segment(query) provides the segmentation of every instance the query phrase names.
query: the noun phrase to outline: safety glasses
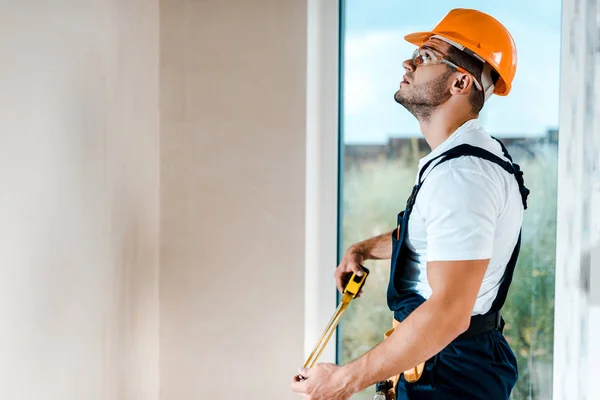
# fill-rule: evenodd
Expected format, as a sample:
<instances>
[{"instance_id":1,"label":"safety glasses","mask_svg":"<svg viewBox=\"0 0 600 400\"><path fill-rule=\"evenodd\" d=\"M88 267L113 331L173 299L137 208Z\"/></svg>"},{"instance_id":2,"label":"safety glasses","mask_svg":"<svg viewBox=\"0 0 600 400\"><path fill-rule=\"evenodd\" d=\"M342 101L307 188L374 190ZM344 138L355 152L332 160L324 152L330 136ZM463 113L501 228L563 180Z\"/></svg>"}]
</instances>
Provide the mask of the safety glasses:
<instances>
[{"instance_id":1,"label":"safety glasses","mask_svg":"<svg viewBox=\"0 0 600 400\"><path fill-rule=\"evenodd\" d=\"M483 91L483 89L481 85L474 76L463 68L447 60L441 56L437 54L432 50L428 48L427 49L419 48L421 49L416 49L411 58L414 65L417 66L435 65L443 63L459 71L459 72L468 74L472 76L476 87L478 90Z\"/></svg>"}]
</instances>

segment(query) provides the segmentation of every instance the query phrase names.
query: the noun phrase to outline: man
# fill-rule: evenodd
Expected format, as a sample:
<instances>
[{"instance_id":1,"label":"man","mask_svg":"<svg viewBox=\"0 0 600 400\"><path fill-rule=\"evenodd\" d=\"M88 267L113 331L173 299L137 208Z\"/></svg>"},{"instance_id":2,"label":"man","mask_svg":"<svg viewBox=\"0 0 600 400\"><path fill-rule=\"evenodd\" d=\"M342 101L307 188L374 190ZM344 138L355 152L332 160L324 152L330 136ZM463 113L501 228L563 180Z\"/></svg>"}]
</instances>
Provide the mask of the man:
<instances>
[{"instance_id":1,"label":"man","mask_svg":"<svg viewBox=\"0 0 600 400\"><path fill-rule=\"evenodd\" d=\"M388 338L359 358L343 366L319 364L312 368L298 370L303 379L294 378L291 384L293 390L309 400L344 400L376 383L402 373L396 388L398 399L508 399L518 377L516 359L502 333L504 323L500 315L519 251L521 226L528 192L523 183L522 173L501 144L487 134L477 121L478 114L492 93L504 96L510 92L516 69L516 48L511 35L497 20L476 10L456 9L447 14L432 31L407 35L406 40L418 46L412 58L402 63L406 72L394 99L414 115L432 152L420 161L416 185L404 211L398 217L398 226L395 230L353 245L348 250L335 273L339 291L347 274L360 271L359 265L369 259L391 259L391 274L388 292L388 304L394 313L396 327ZM404 373L423 363L424 367L412 377Z\"/></svg>"}]
</instances>

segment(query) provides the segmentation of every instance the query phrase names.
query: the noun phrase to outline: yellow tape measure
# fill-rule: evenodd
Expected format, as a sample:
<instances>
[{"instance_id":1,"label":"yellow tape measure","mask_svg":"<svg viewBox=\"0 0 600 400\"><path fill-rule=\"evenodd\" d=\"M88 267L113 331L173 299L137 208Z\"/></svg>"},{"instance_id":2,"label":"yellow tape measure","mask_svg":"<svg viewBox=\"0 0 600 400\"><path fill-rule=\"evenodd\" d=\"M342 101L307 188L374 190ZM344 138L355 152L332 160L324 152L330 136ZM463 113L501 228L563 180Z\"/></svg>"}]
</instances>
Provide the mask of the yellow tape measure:
<instances>
[{"instance_id":1,"label":"yellow tape measure","mask_svg":"<svg viewBox=\"0 0 600 400\"><path fill-rule=\"evenodd\" d=\"M347 308L351 300L356 297L364 285L367 277L370 271L362 265L363 275L359 276L353 273L345 287L342 299L339 305L321 337L314 349L304 364L304 368L310 368L314 365L324 349L340 321L341 317ZM304 378L299 376L298 378L302 379Z\"/></svg>"},{"instance_id":2,"label":"yellow tape measure","mask_svg":"<svg viewBox=\"0 0 600 400\"><path fill-rule=\"evenodd\" d=\"M369 274L369 270L361 265L361 267L363 270L363 275L359 276L355 273L353 273L349 281L344 289L344 295L348 294L354 298L356 297L364 285L368 274Z\"/></svg>"}]
</instances>

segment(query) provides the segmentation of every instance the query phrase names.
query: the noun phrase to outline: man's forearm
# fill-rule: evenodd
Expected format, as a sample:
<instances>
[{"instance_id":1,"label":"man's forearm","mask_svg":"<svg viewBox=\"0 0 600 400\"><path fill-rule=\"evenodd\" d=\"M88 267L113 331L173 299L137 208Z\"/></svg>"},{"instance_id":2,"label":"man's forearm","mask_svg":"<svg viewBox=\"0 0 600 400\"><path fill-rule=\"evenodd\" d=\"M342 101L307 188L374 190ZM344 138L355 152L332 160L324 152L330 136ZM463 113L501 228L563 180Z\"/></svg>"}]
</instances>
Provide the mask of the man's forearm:
<instances>
[{"instance_id":1,"label":"man's forearm","mask_svg":"<svg viewBox=\"0 0 600 400\"><path fill-rule=\"evenodd\" d=\"M383 234L376 236L353 245L354 249L358 251L366 260L371 259L371 260L390 259L392 254L392 240L391 238L392 232L388 232Z\"/></svg>"},{"instance_id":2,"label":"man's forearm","mask_svg":"<svg viewBox=\"0 0 600 400\"><path fill-rule=\"evenodd\" d=\"M345 371L356 391L361 391L373 384L399 374L427 360L438 353L459 335L468 328L468 319L463 318L463 322L456 317L457 313L452 310L452 306L444 305L440 302L428 300L418 308L402 323L397 327L389 338L359 358L344 366Z\"/></svg>"}]
</instances>

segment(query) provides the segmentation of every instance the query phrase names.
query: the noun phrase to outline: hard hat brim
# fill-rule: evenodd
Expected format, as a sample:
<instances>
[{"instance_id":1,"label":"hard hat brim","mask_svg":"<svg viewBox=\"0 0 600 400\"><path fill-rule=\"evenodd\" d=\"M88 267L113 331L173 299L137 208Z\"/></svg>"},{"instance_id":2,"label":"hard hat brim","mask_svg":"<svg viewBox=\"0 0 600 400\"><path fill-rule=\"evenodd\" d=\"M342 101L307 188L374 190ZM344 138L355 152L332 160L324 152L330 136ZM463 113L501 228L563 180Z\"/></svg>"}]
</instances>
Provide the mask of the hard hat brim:
<instances>
[{"instance_id":1,"label":"hard hat brim","mask_svg":"<svg viewBox=\"0 0 600 400\"><path fill-rule=\"evenodd\" d=\"M419 46L423 45L430 37L434 35L434 33L432 32L417 32L415 33L409 34L404 37L405 40L414 45Z\"/></svg>"}]
</instances>

